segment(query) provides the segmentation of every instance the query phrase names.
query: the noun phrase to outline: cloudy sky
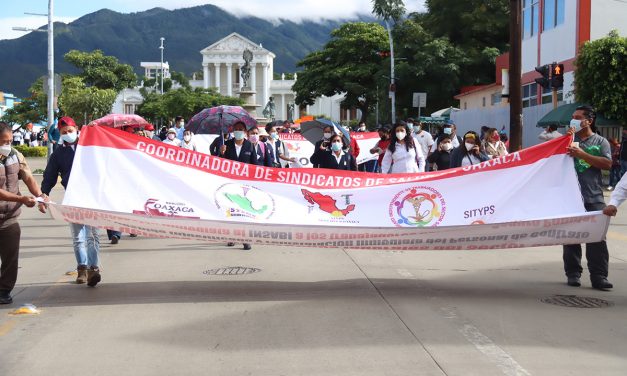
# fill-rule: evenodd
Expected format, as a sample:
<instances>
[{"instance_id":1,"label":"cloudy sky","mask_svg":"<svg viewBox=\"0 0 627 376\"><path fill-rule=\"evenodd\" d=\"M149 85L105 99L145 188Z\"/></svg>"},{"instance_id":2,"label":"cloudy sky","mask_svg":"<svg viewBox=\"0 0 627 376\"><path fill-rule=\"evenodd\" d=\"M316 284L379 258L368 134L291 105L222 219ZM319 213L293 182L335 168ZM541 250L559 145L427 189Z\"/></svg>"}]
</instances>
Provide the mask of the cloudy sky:
<instances>
[{"instance_id":1,"label":"cloudy sky","mask_svg":"<svg viewBox=\"0 0 627 376\"><path fill-rule=\"evenodd\" d=\"M157 7L172 9L182 8L204 4L213 4L237 15L253 15L264 18L285 18L294 21L299 21L304 18L310 19L329 18L343 18L360 13L367 14L371 12L371 0L209 0L100 0L96 1L74 0L54 0L54 13L55 21L70 22L86 14L105 8L125 13L141 11ZM10 28L15 26L37 28L47 23L47 19L43 17L24 15L24 12L37 13L47 13L48 0L3 1L0 19L0 39L10 39L22 36L24 32L14 31ZM404 0L408 11L416 11L423 10L424 0Z\"/></svg>"}]
</instances>

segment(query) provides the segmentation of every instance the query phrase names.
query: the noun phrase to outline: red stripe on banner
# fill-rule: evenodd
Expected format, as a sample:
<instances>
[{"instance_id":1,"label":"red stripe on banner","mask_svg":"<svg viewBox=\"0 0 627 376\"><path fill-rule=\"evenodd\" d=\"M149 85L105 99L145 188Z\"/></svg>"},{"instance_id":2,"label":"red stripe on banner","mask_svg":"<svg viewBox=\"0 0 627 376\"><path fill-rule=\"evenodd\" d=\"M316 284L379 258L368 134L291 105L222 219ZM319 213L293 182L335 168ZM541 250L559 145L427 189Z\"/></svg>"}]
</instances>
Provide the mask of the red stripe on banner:
<instances>
[{"instance_id":1,"label":"red stripe on banner","mask_svg":"<svg viewBox=\"0 0 627 376\"><path fill-rule=\"evenodd\" d=\"M438 172L407 174L382 174L324 169L280 169L252 165L220 158L170 145L116 129L97 126L87 126L82 129L79 144L84 147L102 147L123 150L132 150L161 161L202 171L234 180L261 181L299 185L319 189L334 189L357 188L417 182L431 181L508 168L529 165L552 156L565 154L572 139L570 136L566 136L472 166L462 167Z\"/></svg>"}]
</instances>

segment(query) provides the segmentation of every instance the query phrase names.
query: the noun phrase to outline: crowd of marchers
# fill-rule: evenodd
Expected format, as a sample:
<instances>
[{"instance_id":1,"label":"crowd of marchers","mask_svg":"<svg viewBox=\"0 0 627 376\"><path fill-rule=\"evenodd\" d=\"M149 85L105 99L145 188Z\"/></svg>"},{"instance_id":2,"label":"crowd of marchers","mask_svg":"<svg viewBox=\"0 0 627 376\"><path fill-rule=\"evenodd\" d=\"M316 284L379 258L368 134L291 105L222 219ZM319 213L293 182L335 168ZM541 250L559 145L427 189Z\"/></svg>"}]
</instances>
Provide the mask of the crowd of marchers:
<instances>
[{"instance_id":1,"label":"crowd of marchers","mask_svg":"<svg viewBox=\"0 0 627 376\"><path fill-rule=\"evenodd\" d=\"M379 156L368 163L357 164L358 146L354 139L346 139L346 134L331 126L324 128L322 137L315 145L315 150L310 160L315 168L322 168L383 173L419 173L473 165L509 154L507 135L494 128L482 127L479 133L471 131L459 136L453 121L447 121L434 136L411 118L392 125L382 125L377 128L380 138L370 152ZM47 208L48 196L60 177L62 187L67 187L79 138L79 128L72 118L63 117L58 120L59 141L47 164L41 185L35 180L23 155L13 147L14 135L10 126L0 122L0 304L12 303L11 294L17 279L20 233L18 218L21 206L35 207L45 214ZM584 106L576 108L566 133L574 139L566 151L573 159L586 211L602 210L608 216L616 215L618 206L627 198L627 180L619 168L611 183L614 189L607 207L603 194L602 170L615 170L617 158L621 159L623 152L627 155L627 130L623 132L623 143L610 142L595 131L596 114L593 108ZM218 136L209 148L212 155L251 164L279 168L298 166L295 158L289 156L288 150L278 134L282 132L299 132L292 124L279 125L275 122L262 127L248 127L243 123L235 123L230 131ZM73 222L70 227L77 266L76 283L94 287L101 281L99 261L100 244L98 228ZM614 287L608 280L609 252L605 241L586 244L586 255L592 288L606 290ZM174 127L163 129L156 135L152 126L123 129L142 136L191 150L197 150L192 134L184 128L184 119L177 118ZM563 258L566 281L569 286L580 287L582 271L582 245L564 245ZM539 137L546 140L561 136L556 128L549 127ZM108 230L108 237L113 244L118 243L121 233ZM21 195L18 180L24 181L31 195ZM365 124L361 123L357 132L367 132ZM251 244L244 244L244 249L251 249Z\"/></svg>"}]
</instances>

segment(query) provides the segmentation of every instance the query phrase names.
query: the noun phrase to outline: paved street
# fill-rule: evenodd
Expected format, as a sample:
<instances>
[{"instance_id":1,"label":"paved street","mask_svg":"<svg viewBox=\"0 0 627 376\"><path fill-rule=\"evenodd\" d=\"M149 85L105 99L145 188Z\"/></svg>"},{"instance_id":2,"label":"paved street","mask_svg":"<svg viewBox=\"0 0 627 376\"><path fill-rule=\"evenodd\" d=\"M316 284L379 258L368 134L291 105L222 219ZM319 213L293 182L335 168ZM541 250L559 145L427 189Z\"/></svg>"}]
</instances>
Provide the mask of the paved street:
<instances>
[{"instance_id":1,"label":"paved street","mask_svg":"<svg viewBox=\"0 0 627 376\"><path fill-rule=\"evenodd\" d=\"M254 246L252 251L196 242L123 237L119 245L109 245L103 231L101 257L103 280L95 289L73 283L74 277L65 273L75 268L68 225L26 208L20 222L22 226L21 267L13 305L0 307L0 375L344 375L625 375L627 368L627 206L613 220L608 237L610 252L610 279L616 287L610 293L592 290L585 271L581 289L565 286L560 247L487 251L394 252L299 249ZM540 299L572 294L608 300L613 306L602 308L569 308L543 303ZM259 272L242 275L209 275L205 271L234 266L257 268ZM41 309L41 315L11 316L8 312L28 302ZM61 202L63 192L60 185L53 191L53 200ZM43 168L43 160L32 160L31 169Z\"/></svg>"}]
</instances>

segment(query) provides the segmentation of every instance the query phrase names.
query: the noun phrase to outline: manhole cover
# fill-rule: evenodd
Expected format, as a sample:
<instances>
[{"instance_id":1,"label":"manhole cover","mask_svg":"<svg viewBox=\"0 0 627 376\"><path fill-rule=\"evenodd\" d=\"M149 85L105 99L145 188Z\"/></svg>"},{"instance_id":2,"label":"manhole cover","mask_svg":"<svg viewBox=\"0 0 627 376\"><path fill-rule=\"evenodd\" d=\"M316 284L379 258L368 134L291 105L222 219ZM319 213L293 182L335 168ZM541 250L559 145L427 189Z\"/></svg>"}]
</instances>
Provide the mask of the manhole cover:
<instances>
[{"instance_id":1,"label":"manhole cover","mask_svg":"<svg viewBox=\"0 0 627 376\"><path fill-rule=\"evenodd\" d=\"M236 266L234 267L227 267L208 270L203 272L203 274L210 275L239 275L256 273L261 271L261 269L248 267Z\"/></svg>"},{"instance_id":2,"label":"manhole cover","mask_svg":"<svg viewBox=\"0 0 627 376\"><path fill-rule=\"evenodd\" d=\"M589 297L581 297L573 295L557 295L550 297L540 299L544 303L551 304L559 306L567 307L580 308L601 308L613 306L612 302L597 298Z\"/></svg>"}]
</instances>

